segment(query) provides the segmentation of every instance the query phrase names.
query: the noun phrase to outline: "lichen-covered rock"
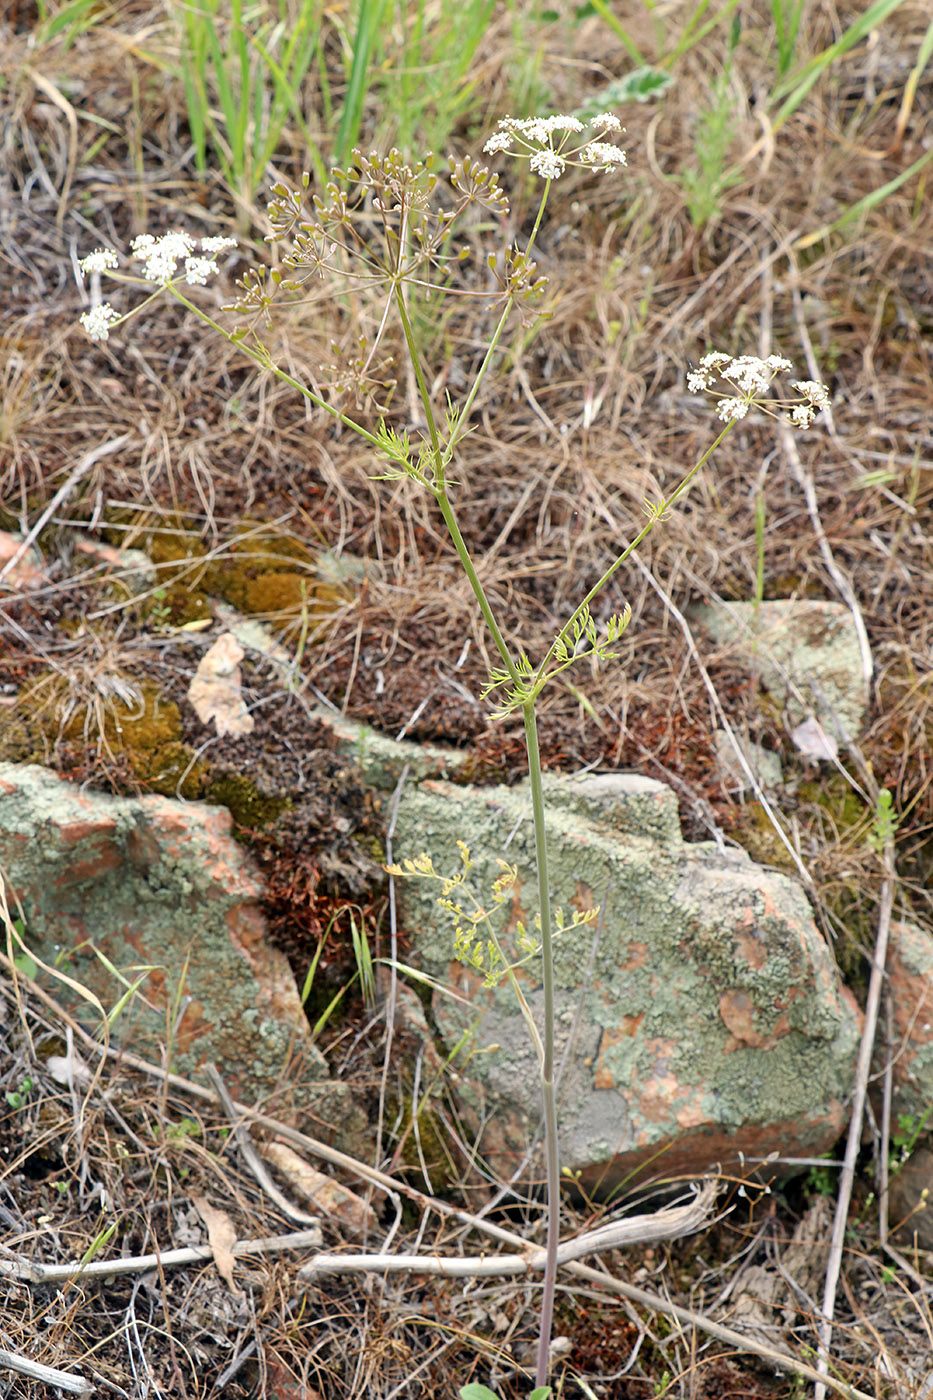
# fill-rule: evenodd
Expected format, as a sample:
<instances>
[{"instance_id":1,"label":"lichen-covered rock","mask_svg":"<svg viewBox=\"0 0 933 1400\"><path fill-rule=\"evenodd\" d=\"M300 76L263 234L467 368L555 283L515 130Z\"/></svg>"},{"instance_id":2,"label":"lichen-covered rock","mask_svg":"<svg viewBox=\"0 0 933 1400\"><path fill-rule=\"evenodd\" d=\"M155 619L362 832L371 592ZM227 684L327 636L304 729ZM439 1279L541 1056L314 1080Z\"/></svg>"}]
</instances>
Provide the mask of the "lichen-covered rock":
<instances>
[{"instance_id":1,"label":"lichen-covered rock","mask_svg":"<svg viewBox=\"0 0 933 1400\"><path fill-rule=\"evenodd\" d=\"M346 1132L358 1127L349 1090L328 1080L325 1062L313 1043L290 969L284 957L268 943L260 902L263 886L246 853L231 836L232 818L225 808L185 803L155 795L127 799L85 790L40 767L0 764L0 867L25 916L24 943L35 958L89 990L108 1013L142 972L141 985L112 1024L111 1037L145 1058L161 1061L164 1046L175 1071L197 1078L205 1061L215 1061L233 1092L249 1100L274 1093L274 1111L313 1110L319 1133L328 1125ZM63 981L40 970L40 976L51 991L97 1028L101 1017Z\"/></svg>"},{"instance_id":2,"label":"lichen-covered rock","mask_svg":"<svg viewBox=\"0 0 933 1400\"><path fill-rule=\"evenodd\" d=\"M894 921L891 926L887 964L888 992L893 1018L894 1043L897 1048L893 1068L896 1112L919 1122L926 1116L926 1132L933 1130L933 937L915 924L904 921Z\"/></svg>"},{"instance_id":3,"label":"lichen-covered rock","mask_svg":"<svg viewBox=\"0 0 933 1400\"><path fill-rule=\"evenodd\" d=\"M611 1185L645 1162L661 1175L770 1154L809 1155L828 1150L844 1129L859 1036L859 1011L840 979L801 890L791 880L756 867L744 852L682 842L675 794L654 780L618 774L547 782L552 891L565 915L603 905L601 920L562 931L555 952L562 1162L589 1184ZM480 1149L506 1177L522 1159L540 1119L537 1061L507 981L489 989L478 974L452 959L453 928L435 901L440 889L429 880L401 879L400 913L425 971L453 987L461 999L435 994L434 1018L449 1050L464 1045L455 1086L464 1119L478 1133ZM531 929L536 910L532 823L527 788L470 788L430 780L402 795L394 846L399 858L430 852L438 871L453 872L461 865L456 839L466 842L474 863L469 879L487 906L499 856L519 867L519 879L497 922L506 941L520 923ZM521 989L541 1025L542 998L537 958L520 969Z\"/></svg>"},{"instance_id":4,"label":"lichen-covered rock","mask_svg":"<svg viewBox=\"0 0 933 1400\"><path fill-rule=\"evenodd\" d=\"M845 605L822 600L786 599L760 603L730 601L693 608L690 614L705 626L715 640L725 645L736 646L756 669L764 685L796 725L813 714L826 733L841 741L855 737L864 725L869 703L869 680L864 673L859 641L850 611Z\"/></svg>"}]
</instances>

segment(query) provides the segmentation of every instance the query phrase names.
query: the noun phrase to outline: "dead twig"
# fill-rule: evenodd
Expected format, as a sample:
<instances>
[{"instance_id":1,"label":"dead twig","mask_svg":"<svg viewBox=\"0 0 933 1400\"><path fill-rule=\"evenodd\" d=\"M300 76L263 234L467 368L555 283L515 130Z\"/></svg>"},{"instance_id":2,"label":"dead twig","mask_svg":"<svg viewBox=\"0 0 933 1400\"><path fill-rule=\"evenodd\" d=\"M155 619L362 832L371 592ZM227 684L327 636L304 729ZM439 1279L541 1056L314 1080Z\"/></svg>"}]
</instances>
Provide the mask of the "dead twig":
<instances>
[{"instance_id":1,"label":"dead twig","mask_svg":"<svg viewBox=\"0 0 933 1400\"><path fill-rule=\"evenodd\" d=\"M233 1100L215 1066L208 1063L205 1070L230 1121L235 1139L246 1163L261 1188L286 1216L295 1223L309 1227L319 1227L319 1218L308 1214L292 1204L276 1186L250 1138L240 1110Z\"/></svg>"},{"instance_id":2,"label":"dead twig","mask_svg":"<svg viewBox=\"0 0 933 1400\"><path fill-rule=\"evenodd\" d=\"M320 1254L301 1268L299 1278L306 1284L324 1275L354 1272L411 1272L453 1277L502 1277L544 1270L547 1251L537 1248L523 1254L475 1257L462 1256L446 1258L416 1254ZM694 1201L684 1206L667 1208L654 1213L615 1221L567 1241L558 1247L558 1266L565 1265L588 1254L635 1244L675 1239L695 1233L709 1223L718 1190L717 1182L707 1181L697 1192Z\"/></svg>"},{"instance_id":3,"label":"dead twig","mask_svg":"<svg viewBox=\"0 0 933 1400\"><path fill-rule=\"evenodd\" d=\"M51 1265L19 1258L0 1260L0 1277L42 1286L69 1283L77 1279L107 1278L144 1273L157 1268L167 1269L214 1260L214 1250L210 1244L201 1246L192 1246L114 1260L78 1261L57 1265ZM320 1229L310 1229L289 1234L235 1243L231 1251L235 1258L259 1256L295 1249L313 1248L320 1244Z\"/></svg>"},{"instance_id":4,"label":"dead twig","mask_svg":"<svg viewBox=\"0 0 933 1400\"><path fill-rule=\"evenodd\" d=\"M840 1178L828 1260L821 1316L818 1329L819 1339L818 1370L821 1378L815 1390L815 1400L824 1400L837 1289L842 1262L844 1238L861 1137L861 1130L869 1080L883 983L895 888L894 841L891 835L883 849L884 873L879 904L878 927L865 1012L865 1020L858 1059L852 1110L842 1170Z\"/></svg>"},{"instance_id":5,"label":"dead twig","mask_svg":"<svg viewBox=\"0 0 933 1400\"><path fill-rule=\"evenodd\" d=\"M90 1396L93 1392L93 1386L76 1374L38 1363L11 1351L0 1349L0 1368L5 1368L76 1396Z\"/></svg>"}]
</instances>

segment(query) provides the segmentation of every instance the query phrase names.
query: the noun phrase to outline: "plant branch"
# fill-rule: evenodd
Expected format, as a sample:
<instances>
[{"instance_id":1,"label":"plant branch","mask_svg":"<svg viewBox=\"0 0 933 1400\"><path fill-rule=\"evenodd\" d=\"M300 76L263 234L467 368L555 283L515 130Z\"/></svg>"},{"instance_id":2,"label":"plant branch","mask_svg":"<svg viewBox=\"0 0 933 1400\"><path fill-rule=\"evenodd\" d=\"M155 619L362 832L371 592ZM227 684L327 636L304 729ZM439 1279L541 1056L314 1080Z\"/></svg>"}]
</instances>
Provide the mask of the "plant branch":
<instances>
[{"instance_id":1,"label":"plant branch","mask_svg":"<svg viewBox=\"0 0 933 1400\"><path fill-rule=\"evenodd\" d=\"M723 429L670 496L658 504L652 517L637 535L618 556L597 582L589 591L558 633L536 671L535 684L542 675L553 659L560 642L566 643L572 632L574 623L585 614L594 600L622 565L638 547L660 521L664 515L687 491L698 473L733 427L735 422L729 422Z\"/></svg>"},{"instance_id":2,"label":"plant branch","mask_svg":"<svg viewBox=\"0 0 933 1400\"><path fill-rule=\"evenodd\" d=\"M181 293L174 284L170 283L167 288L178 301L231 344L235 346L260 367L268 370L283 382L298 392L307 400L362 438L381 453L382 445L378 437L318 395L275 363L266 347L257 348L227 330Z\"/></svg>"}]
</instances>

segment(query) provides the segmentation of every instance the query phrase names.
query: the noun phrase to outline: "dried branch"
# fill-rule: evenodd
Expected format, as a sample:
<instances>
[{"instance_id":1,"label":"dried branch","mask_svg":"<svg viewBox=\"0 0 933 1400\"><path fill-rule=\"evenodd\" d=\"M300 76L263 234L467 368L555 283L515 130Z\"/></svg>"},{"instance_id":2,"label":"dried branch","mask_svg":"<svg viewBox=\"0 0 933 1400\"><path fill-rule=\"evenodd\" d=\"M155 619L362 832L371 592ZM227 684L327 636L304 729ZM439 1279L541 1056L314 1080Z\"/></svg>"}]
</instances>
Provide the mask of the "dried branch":
<instances>
[{"instance_id":1,"label":"dried branch","mask_svg":"<svg viewBox=\"0 0 933 1400\"><path fill-rule=\"evenodd\" d=\"M444 1258L411 1254L319 1254L299 1271L299 1277L305 1284L326 1275L354 1272L411 1272L454 1277L500 1277L544 1270L547 1252L541 1248L528 1249L521 1255ZM689 1204L612 1222L559 1245L557 1256L558 1265L565 1265L588 1254L635 1244L674 1239L697 1232L709 1223L718 1190L717 1182L707 1180Z\"/></svg>"},{"instance_id":2,"label":"dried branch","mask_svg":"<svg viewBox=\"0 0 933 1400\"><path fill-rule=\"evenodd\" d=\"M260 1187L288 1218L297 1224L309 1227L309 1232L313 1232L313 1227L318 1227L317 1244L321 1242L318 1217L310 1215L292 1204L276 1186L251 1140L240 1109L234 1102L214 1064L206 1064L205 1070L230 1121L235 1139L244 1159Z\"/></svg>"},{"instance_id":3,"label":"dried branch","mask_svg":"<svg viewBox=\"0 0 933 1400\"><path fill-rule=\"evenodd\" d=\"M0 1259L0 1276L36 1285L71 1283L77 1279L108 1278L142 1273L150 1270L171 1268L212 1261L215 1253L210 1245L173 1249L141 1256L85 1262L78 1261L57 1265L44 1264L16 1256L12 1259ZM320 1240L320 1229L316 1228L283 1235L238 1242L232 1246L234 1258L259 1256L295 1249L315 1248Z\"/></svg>"},{"instance_id":4,"label":"dried branch","mask_svg":"<svg viewBox=\"0 0 933 1400\"><path fill-rule=\"evenodd\" d=\"M78 1375L29 1360L18 1353L0 1349L0 1368L4 1368L78 1396L90 1396L93 1392L93 1386Z\"/></svg>"}]
</instances>

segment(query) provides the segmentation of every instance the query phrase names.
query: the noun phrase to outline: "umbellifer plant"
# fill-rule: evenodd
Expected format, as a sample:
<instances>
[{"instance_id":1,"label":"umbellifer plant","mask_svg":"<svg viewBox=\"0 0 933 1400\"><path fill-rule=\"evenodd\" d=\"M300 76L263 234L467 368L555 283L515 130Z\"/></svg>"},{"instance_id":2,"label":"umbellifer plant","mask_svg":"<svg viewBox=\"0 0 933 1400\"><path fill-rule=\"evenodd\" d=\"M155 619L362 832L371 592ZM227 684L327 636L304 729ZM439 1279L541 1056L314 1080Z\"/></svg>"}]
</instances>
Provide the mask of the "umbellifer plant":
<instances>
[{"instance_id":1,"label":"umbellifer plant","mask_svg":"<svg viewBox=\"0 0 933 1400\"><path fill-rule=\"evenodd\" d=\"M544 1016L539 1027L520 993L513 968L495 936L479 950L477 920L458 912L457 954L492 975L510 977L537 1053L540 1069L546 1171L547 1243L535 1376L537 1397L546 1394L559 1236L560 1168L555 1084L553 947L555 918L550 903L545 805L536 718L536 703L549 680L581 660L609 661L631 615L628 607L598 626L591 606L625 561L684 494L724 437L753 406L805 428L829 401L824 386L812 381L794 381L791 398L770 398L773 381L792 367L786 359L706 353L688 379L689 390L714 394L722 427L708 448L669 495L645 504L646 523L573 610L540 659L509 647L457 521L453 467L481 386L500 361L503 336L516 314L532 325L546 285L531 258L553 184L571 165L610 178L626 166L625 152L608 137L621 130L617 118L607 113L593 119L588 128L572 115L503 120L483 149L523 160L542 182L536 217L527 240L496 249L488 257L488 291L456 280L461 256L452 238L468 211L485 210L501 219L509 205L494 173L468 157L450 160L444 182L433 172L431 158L409 165L396 150L384 156L355 152L350 166L313 198L313 213L305 212L301 194L277 184L269 210L273 240L287 246L279 268L248 271L238 284L237 327L227 330L191 300L189 290L217 271L216 257L232 240L194 238L182 232L136 238L131 253L143 266L141 278L125 275L113 250L97 250L82 261L84 273L107 273L152 289L143 306L161 293L171 294L216 332L240 346L244 354L365 440L384 463L383 479L409 478L434 498L499 656L484 694L496 697L496 716L521 712L526 743L537 862L538 913L521 952L540 958ZM374 402L383 416L373 432L330 398L292 376L276 362L262 335L280 304L316 300L322 279L332 291L354 288L382 301L373 343L357 340L352 363L333 373L333 388ZM441 295L487 297L499 311L480 366L462 399L439 408L429 388L411 304ZM382 345L392 317L401 328L422 427L409 432L393 428L377 398L389 388ZM102 340L140 308L121 313L103 301L80 317L90 337ZM428 856L399 873L433 875ZM452 885L441 891L449 909Z\"/></svg>"}]
</instances>

